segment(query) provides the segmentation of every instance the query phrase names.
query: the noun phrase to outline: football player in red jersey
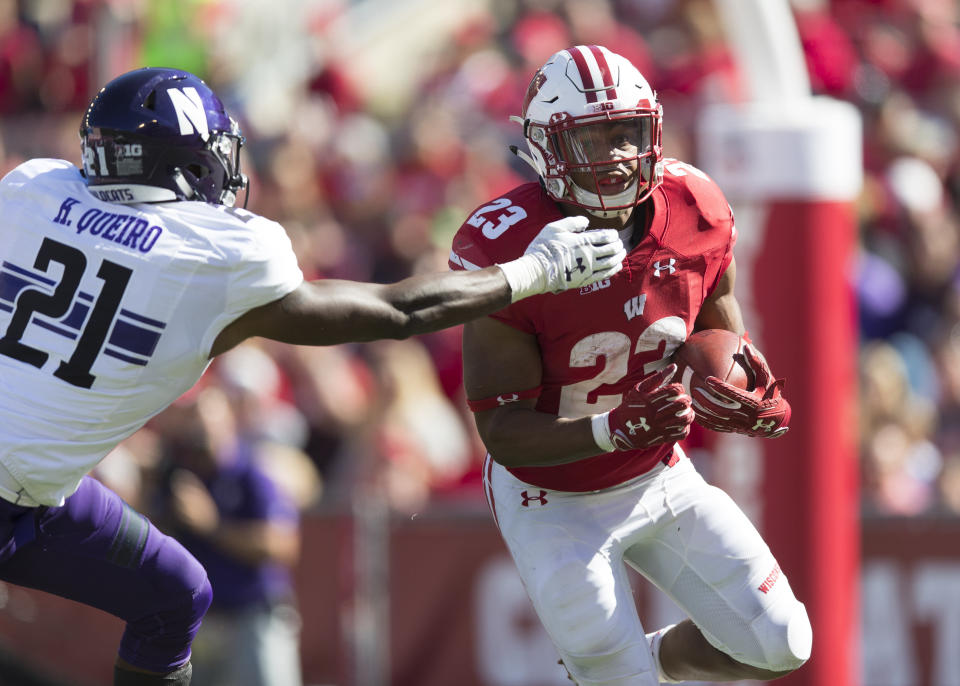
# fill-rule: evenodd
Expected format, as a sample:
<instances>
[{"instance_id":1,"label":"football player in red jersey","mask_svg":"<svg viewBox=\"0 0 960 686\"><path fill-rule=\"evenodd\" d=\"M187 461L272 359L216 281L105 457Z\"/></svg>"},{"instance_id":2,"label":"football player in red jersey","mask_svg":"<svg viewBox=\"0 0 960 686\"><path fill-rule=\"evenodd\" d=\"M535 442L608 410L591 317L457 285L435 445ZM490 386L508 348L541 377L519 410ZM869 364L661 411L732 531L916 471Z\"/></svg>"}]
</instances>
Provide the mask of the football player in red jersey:
<instances>
[{"instance_id":1,"label":"football player in red jersey","mask_svg":"<svg viewBox=\"0 0 960 686\"><path fill-rule=\"evenodd\" d=\"M798 668L809 658L813 635L807 615L759 533L729 495L705 482L678 446L694 420L712 429L772 438L785 433L791 411L762 355L752 348L747 356L759 384L750 394L716 380L712 394L691 398L672 377L671 355L694 329L723 328L744 334L741 310L734 295L736 234L732 213L720 189L701 170L661 155L662 110L645 78L625 59L600 46L577 46L556 53L533 77L518 120L529 151L513 150L537 171L539 182L522 185L475 210L456 235L450 259L452 269L477 269L517 257L543 224L566 215L586 216L592 228L616 228L629 251L622 272L592 285L549 297L536 296L466 325L464 339L465 380L469 402L489 455L484 470L486 497L535 608L571 676L581 686L644 686L684 680L774 679ZM690 616L686 621L645 634L638 617L624 564L632 566L674 600Z\"/></svg>"}]
</instances>

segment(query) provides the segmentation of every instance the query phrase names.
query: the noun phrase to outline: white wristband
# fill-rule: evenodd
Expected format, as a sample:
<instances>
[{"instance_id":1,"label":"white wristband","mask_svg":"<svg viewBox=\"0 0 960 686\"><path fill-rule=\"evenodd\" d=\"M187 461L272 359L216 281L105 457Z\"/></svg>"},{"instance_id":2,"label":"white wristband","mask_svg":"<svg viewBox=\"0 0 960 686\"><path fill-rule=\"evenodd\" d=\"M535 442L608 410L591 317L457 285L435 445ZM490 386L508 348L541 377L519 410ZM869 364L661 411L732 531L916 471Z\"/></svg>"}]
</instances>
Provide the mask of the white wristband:
<instances>
[{"instance_id":1,"label":"white wristband","mask_svg":"<svg viewBox=\"0 0 960 686\"><path fill-rule=\"evenodd\" d=\"M611 438L608 417L610 411L593 415L591 419L591 426L594 440L598 447L607 453L614 452L616 447Z\"/></svg>"},{"instance_id":2,"label":"white wristband","mask_svg":"<svg viewBox=\"0 0 960 686\"><path fill-rule=\"evenodd\" d=\"M503 271L511 290L511 302L515 302L521 299L544 292L547 284L547 271L543 264L541 257L531 254L527 254L509 262L496 265Z\"/></svg>"}]
</instances>

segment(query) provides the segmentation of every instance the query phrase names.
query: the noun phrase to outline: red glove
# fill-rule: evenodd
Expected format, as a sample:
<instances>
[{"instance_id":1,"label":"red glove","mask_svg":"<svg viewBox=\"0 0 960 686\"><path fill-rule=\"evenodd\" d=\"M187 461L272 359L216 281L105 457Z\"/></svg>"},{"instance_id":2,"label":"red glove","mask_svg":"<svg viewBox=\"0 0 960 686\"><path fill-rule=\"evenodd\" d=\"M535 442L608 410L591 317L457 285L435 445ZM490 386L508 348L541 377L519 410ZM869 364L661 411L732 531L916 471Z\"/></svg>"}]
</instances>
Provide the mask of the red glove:
<instances>
[{"instance_id":1,"label":"red glove","mask_svg":"<svg viewBox=\"0 0 960 686\"><path fill-rule=\"evenodd\" d=\"M782 395L784 380L773 380L773 375L764 357L750 345L744 345L744 355L754 376L754 391L745 391L711 376L704 380L712 393L698 393L693 401L697 423L714 431L739 433L753 437L777 438L787 432L791 414L791 408L788 402Z\"/></svg>"},{"instance_id":2,"label":"red glove","mask_svg":"<svg viewBox=\"0 0 960 686\"><path fill-rule=\"evenodd\" d=\"M593 419L594 438L598 446L608 452L644 449L658 444L680 441L688 435L694 417L690 397L679 382L667 383L676 371L676 365L672 364L659 371L647 374L633 388L626 392L620 405L605 413L595 415Z\"/></svg>"}]
</instances>

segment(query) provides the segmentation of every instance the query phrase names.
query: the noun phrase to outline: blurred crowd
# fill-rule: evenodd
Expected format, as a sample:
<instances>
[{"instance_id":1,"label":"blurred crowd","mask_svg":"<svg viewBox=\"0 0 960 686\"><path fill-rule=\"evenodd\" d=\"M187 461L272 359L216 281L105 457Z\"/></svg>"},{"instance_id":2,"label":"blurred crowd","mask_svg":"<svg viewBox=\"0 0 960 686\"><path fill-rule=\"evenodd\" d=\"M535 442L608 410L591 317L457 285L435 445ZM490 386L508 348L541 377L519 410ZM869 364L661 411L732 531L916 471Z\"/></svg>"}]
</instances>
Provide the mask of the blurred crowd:
<instances>
[{"instance_id":1,"label":"blurred crowd","mask_svg":"<svg viewBox=\"0 0 960 686\"><path fill-rule=\"evenodd\" d=\"M404 3L338 0L184 0L0 0L0 174L32 155L78 158L78 118L96 83L136 65L175 66L197 72L220 93L248 136L244 166L252 180L248 208L281 222L289 232L308 278L348 278L387 282L418 272L444 270L451 236L474 207L532 176L507 149L523 141L508 115L517 113L530 76L551 53L568 45L600 43L632 60L658 91L665 110L665 154L697 163L694 126L702 105L742 98L742 82L711 0L460 0L456 20L422 33L433 38L411 57L388 49L389 61L366 71L358 36L398 34L396 23L373 32L371 6L392 22L442 22L441 13L403 12ZM860 309L861 447L864 510L879 515L960 514L960 16L955 0L795 0L794 9L815 92L854 102L864 115L866 184L858 204L860 228L857 264L850 270ZM434 501L479 504L481 447L463 401L458 328L406 341L307 349L251 341L214 362L203 383L223 392L237 432L301 507L343 506L356 488L375 489L398 512L413 513ZM98 474L135 505L148 506L154 485L171 460L169 426L160 417L103 464ZM350 17L366 10L364 26L350 24Z\"/></svg>"}]
</instances>

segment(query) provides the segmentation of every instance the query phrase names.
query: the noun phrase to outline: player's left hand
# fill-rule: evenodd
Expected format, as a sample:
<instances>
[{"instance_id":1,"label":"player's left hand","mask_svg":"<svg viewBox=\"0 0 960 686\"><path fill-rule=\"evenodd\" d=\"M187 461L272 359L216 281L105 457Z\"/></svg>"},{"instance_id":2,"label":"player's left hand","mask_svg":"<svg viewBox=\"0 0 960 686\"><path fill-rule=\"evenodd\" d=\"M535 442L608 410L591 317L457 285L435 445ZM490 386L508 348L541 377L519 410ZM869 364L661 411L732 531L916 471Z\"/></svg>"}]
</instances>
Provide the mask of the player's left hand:
<instances>
[{"instance_id":1,"label":"player's left hand","mask_svg":"<svg viewBox=\"0 0 960 686\"><path fill-rule=\"evenodd\" d=\"M696 420L698 424L714 431L739 433L753 437L776 438L786 433L791 416L791 406L782 394L784 379L774 380L773 375L763 355L748 344L744 348L744 356L754 376L754 391L743 390L712 376L704 380L712 394L699 394L695 403Z\"/></svg>"},{"instance_id":2,"label":"player's left hand","mask_svg":"<svg viewBox=\"0 0 960 686\"><path fill-rule=\"evenodd\" d=\"M504 272L511 287L513 301L539 293L556 293L585 286L612 276L622 269L622 262L627 253L617 232L612 229L588 230L589 220L581 216L570 216L548 223L529 244L523 256L515 260L498 265Z\"/></svg>"}]
</instances>

